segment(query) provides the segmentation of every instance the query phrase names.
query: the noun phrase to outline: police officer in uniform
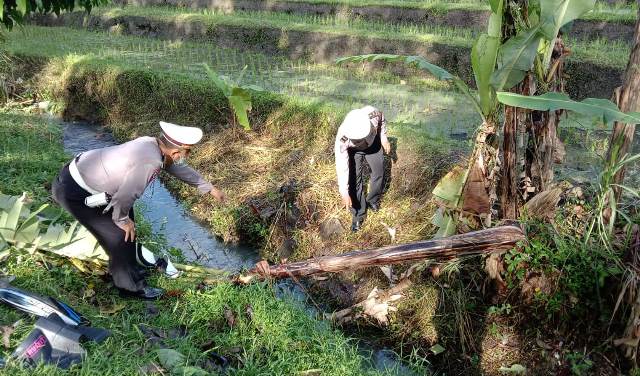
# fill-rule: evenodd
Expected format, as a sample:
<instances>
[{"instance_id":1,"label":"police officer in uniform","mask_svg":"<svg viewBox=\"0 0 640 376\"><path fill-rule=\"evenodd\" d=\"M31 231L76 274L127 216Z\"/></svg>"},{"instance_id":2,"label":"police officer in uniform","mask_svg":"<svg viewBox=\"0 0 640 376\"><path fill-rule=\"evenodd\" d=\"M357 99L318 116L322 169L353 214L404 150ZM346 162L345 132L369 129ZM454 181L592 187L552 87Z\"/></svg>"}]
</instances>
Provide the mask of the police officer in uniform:
<instances>
[{"instance_id":1,"label":"police officer in uniform","mask_svg":"<svg viewBox=\"0 0 640 376\"><path fill-rule=\"evenodd\" d=\"M358 231L366 217L367 207L374 211L379 211L384 179L384 157L383 152L390 153L391 147L387 138L386 121L383 113L370 105L365 107L353 110L348 113L338 130L335 142L335 161L339 191L344 205L352 211L352 232ZM365 198L363 175L366 161L371 171L369 191Z\"/></svg>"},{"instance_id":2,"label":"police officer in uniform","mask_svg":"<svg viewBox=\"0 0 640 376\"><path fill-rule=\"evenodd\" d=\"M159 137L141 137L123 144L85 152L75 157L71 162L64 166L52 185L53 199L71 214L94 235L109 256L109 270L115 286L125 295L135 296L146 299L154 299L162 296L162 289L147 286L143 270L138 267L136 259L135 226L133 212L133 204L143 193L148 184L152 182L162 170L195 187L203 194L210 194L221 202L225 199L224 193L207 181L196 171L184 163L193 145L199 142L203 135L202 130L194 127L186 127L160 121L161 133ZM87 206L95 197L106 198L105 201L94 207Z\"/></svg>"}]
</instances>

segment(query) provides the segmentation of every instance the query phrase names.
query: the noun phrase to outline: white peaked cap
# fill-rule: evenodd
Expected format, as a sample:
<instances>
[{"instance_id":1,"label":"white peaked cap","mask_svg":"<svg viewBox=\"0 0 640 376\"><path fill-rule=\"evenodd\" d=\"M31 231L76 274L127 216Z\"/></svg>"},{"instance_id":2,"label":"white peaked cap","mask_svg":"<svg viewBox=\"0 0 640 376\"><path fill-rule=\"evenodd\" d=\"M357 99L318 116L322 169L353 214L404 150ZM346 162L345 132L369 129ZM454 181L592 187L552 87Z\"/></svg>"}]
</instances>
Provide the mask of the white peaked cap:
<instances>
[{"instance_id":1,"label":"white peaked cap","mask_svg":"<svg viewBox=\"0 0 640 376\"><path fill-rule=\"evenodd\" d=\"M196 127L192 127L182 126L161 121L159 123L163 133L167 139L169 141L177 146L193 145L199 142L203 138L203 133L201 129Z\"/></svg>"},{"instance_id":2,"label":"white peaked cap","mask_svg":"<svg viewBox=\"0 0 640 376\"><path fill-rule=\"evenodd\" d=\"M368 112L363 109L357 109L349 112L346 116L341 126L343 129L344 134L347 138L356 140L361 139L366 137L370 134L371 130L371 123Z\"/></svg>"}]
</instances>

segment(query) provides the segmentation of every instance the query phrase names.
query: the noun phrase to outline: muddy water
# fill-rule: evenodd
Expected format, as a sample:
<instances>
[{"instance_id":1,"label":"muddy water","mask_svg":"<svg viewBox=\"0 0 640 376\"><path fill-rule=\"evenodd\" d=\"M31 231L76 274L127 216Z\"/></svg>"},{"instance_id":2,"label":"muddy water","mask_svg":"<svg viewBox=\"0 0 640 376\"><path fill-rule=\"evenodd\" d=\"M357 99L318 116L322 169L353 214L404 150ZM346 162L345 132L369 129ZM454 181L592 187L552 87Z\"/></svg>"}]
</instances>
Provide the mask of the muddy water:
<instances>
[{"instance_id":1,"label":"muddy water","mask_svg":"<svg viewBox=\"0 0 640 376\"><path fill-rule=\"evenodd\" d=\"M231 271L235 271L253 266L259 259L258 251L249 247L227 245L215 238L208 229L191 216L187 211L157 178L146 190L136 204L146 218L152 225L154 232L165 234L168 246L180 249L188 261L195 261L206 266ZM64 147L67 152L74 155L83 151L111 146L117 143L108 130L103 127L80 122L62 122ZM369 360L370 367L391 375L416 375L410 368L402 363L394 352L388 349L378 349L359 339L359 349ZM284 280L275 284L275 294L281 298L288 298L296 303L310 315L316 317L323 314L306 302L308 298L303 288L292 281ZM167 223L167 218L171 218L171 225Z\"/></svg>"}]
</instances>

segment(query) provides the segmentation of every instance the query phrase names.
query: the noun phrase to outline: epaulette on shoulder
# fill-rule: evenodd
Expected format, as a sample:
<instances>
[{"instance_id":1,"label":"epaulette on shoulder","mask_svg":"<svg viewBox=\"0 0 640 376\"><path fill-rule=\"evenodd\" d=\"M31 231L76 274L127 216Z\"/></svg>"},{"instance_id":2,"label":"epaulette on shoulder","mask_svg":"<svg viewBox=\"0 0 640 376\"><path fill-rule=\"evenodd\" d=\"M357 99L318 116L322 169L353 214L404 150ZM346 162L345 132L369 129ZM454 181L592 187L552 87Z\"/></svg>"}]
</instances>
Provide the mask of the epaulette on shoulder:
<instances>
[{"instance_id":1,"label":"epaulette on shoulder","mask_svg":"<svg viewBox=\"0 0 640 376\"><path fill-rule=\"evenodd\" d=\"M376 110L369 113L369 118L372 119L378 117L382 116L381 115L381 112L377 110Z\"/></svg>"}]
</instances>

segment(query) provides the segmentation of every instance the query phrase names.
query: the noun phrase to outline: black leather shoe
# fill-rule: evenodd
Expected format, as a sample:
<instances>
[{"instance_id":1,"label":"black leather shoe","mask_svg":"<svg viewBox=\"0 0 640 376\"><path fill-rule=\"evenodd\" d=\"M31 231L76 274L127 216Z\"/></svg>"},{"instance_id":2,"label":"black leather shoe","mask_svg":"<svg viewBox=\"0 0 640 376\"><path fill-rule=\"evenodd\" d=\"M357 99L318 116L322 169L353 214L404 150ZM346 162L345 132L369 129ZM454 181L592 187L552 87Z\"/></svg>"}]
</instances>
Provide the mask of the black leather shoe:
<instances>
[{"instance_id":1,"label":"black leather shoe","mask_svg":"<svg viewBox=\"0 0 640 376\"><path fill-rule=\"evenodd\" d=\"M370 210L372 210L374 212L378 212L380 209L380 204L378 203L367 203L368 206Z\"/></svg>"},{"instance_id":2,"label":"black leather shoe","mask_svg":"<svg viewBox=\"0 0 640 376\"><path fill-rule=\"evenodd\" d=\"M164 294L164 290L160 288L150 287L146 287L142 289L135 292L128 291L124 290L120 290L120 295L124 297L135 297L147 300L152 300L160 298Z\"/></svg>"}]
</instances>

